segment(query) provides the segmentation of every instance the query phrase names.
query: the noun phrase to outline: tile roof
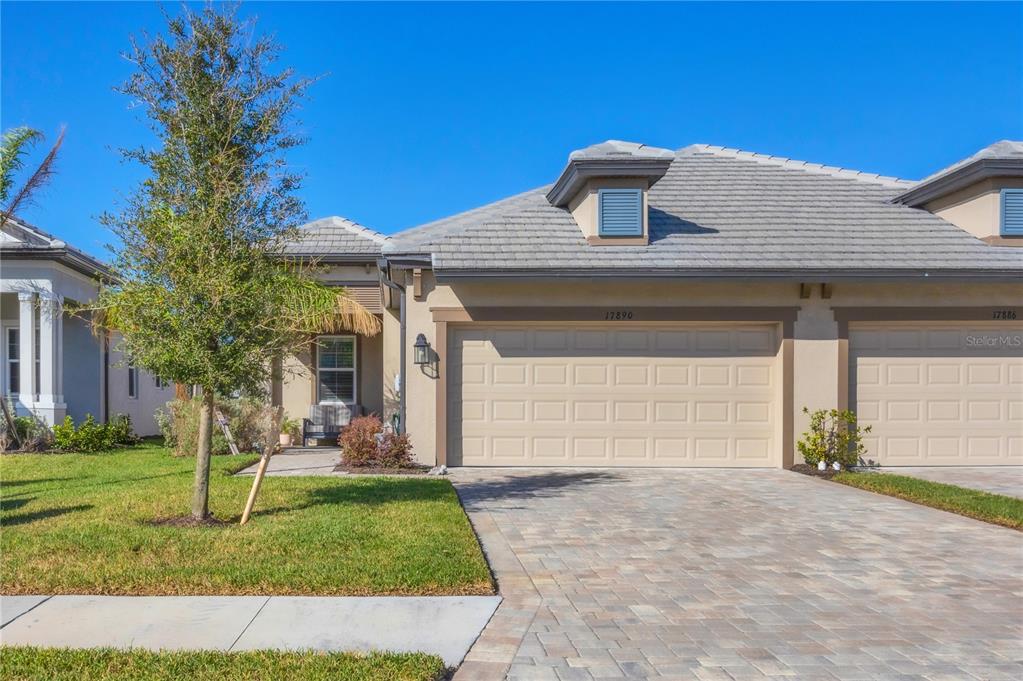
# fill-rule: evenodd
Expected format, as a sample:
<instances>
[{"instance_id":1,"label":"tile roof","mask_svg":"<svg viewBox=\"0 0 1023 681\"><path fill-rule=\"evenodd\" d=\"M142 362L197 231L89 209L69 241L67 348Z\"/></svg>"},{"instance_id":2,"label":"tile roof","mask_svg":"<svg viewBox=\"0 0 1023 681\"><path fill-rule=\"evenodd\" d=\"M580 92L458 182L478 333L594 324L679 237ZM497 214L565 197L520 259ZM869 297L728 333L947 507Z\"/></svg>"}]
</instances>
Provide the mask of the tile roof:
<instances>
[{"instance_id":1,"label":"tile roof","mask_svg":"<svg viewBox=\"0 0 1023 681\"><path fill-rule=\"evenodd\" d=\"M995 177L1023 177L1023 141L1001 140L921 180L892 199L896 202L912 206L919 206L963 188L969 187L982 180Z\"/></svg>"},{"instance_id":2,"label":"tile roof","mask_svg":"<svg viewBox=\"0 0 1023 681\"><path fill-rule=\"evenodd\" d=\"M648 191L650 242L647 246L589 246L569 212L551 205L545 197L548 186L532 190L495 203L396 234L384 248L385 255L430 254L439 274L502 273L549 271L562 274L743 275L785 273L793 271L832 274L930 273L967 274L978 273L1023 274L1023 250L990 246L929 212L890 202L893 197L914 184L904 180L709 145L693 145L677 151L667 174Z\"/></svg>"},{"instance_id":3,"label":"tile roof","mask_svg":"<svg viewBox=\"0 0 1023 681\"><path fill-rule=\"evenodd\" d=\"M342 256L352 259L364 256L368 259L373 259L380 254L382 246L387 242L389 237L346 218L333 216L315 220L299 227L299 237L285 247L285 254L293 256L315 256L319 257Z\"/></svg>"},{"instance_id":4,"label":"tile roof","mask_svg":"<svg viewBox=\"0 0 1023 681\"><path fill-rule=\"evenodd\" d=\"M918 185L928 183L947 175L962 167L977 161L987 159L1003 160L1016 159L1023 159L1023 141L1001 140L982 149L974 154L930 175L919 181Z\"/></svg>"},{"instance_id":5,"label":"tile roof","mask_svg":"<svg viewBox=\"0 0 1023 681\"><path fill-rule=\"evenodd\" d=\"M80 250L57 237L16 216L11 216L6 220L0 233L0 252L5 259L16 258L38 258L58 261L82 273L95 278L106 279L113 279L113 274L108 264Z\"/></svg>"}]
</instances>

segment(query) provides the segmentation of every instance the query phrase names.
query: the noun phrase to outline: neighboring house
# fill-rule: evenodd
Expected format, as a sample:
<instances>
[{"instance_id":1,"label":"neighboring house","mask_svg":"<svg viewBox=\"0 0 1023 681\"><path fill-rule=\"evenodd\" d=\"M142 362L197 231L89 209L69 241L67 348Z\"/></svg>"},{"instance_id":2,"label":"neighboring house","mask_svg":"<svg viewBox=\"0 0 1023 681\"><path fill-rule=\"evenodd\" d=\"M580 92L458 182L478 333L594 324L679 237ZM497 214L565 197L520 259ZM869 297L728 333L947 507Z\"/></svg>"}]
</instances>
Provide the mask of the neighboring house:
<instances>
[{"instance_id":1,"label":"neighboring house","mask_svg":"<svg viewBox=\"0 0 1023 681\"><path fill-rule=\"evenodd\" d=\"M87 320L67 314L64 303L88 303L96 297L101 282L113 280L108 266L24 221L9 219L0 230L0 329L2 333L0 391L19 415L33 414L49 426L69 415L79 424L89 413L102 422L116 414L130 414L137 434L154 435L159 432L153 413L174 397L173 386L159 381L145 372L126 364L116 348L116 338L96 338Z\"/></svg>"},{"instance_id":2,"label":"neighboring house","mask_svg":"<svg viewBox=\"0 0 1023 681\"><path fill-rule=\"evenodd\" d=\"M388 417L401 410L419 460L429 464L500 466L792 466L796 441L808 423L802 408L852 408L872 431L866 441L869 457L888 465L1023 464L1023 247L1023 181L1023 143L1003 141L919 183L713 146L695 145L673 151L611 140L573 153L560 176L550 185L385 238L338 218L310 224L308 244L295 252L324 257L337 281L364 284L378 275L372 264L378 254L384 325L383 339L353 339L354 347L332 345L329 363L341 363L348 375L335 370L305 357L306 380L288 394L291 415L302 416L310 401L351 401ZM395 393L404 355L404 399Z\"/></svg>"}]
</instances>

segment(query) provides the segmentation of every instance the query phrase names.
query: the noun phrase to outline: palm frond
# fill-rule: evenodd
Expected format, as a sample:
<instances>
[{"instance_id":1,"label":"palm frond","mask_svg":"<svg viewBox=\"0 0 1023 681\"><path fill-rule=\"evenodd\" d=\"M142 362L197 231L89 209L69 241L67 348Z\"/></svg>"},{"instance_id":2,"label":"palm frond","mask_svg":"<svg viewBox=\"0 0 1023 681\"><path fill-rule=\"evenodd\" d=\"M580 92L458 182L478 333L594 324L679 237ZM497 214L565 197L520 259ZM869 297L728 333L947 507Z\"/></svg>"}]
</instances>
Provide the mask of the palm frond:
<instances>
[{"instance_id":1,"label":"palm frond","mask_svg":"<svg viewBox=\"0 0 1023 681\"><path fill-rule=\"evenodd\" d=\"M295 333L332 333L351 332L366 336L374 336L383 329L380 319L351 297L348 291L342 287L330 286L307 277L283 277L278 292L280 296L281 319L287 329Z\"/></svg>"},{"instance_id":2,"label":"palm frond","mask_svg":"<svg viewBox=\"0 0 1023 681\"><path fill-rule=\"evenodd\" d=\"M31 196L50 180L55 171L57 155L65 136L65 129L62 128L56 141L44 159L7 206L0 217L0 225L4 224L10 216L14 215L22 203L31 199Z\"/></svg>"},{"instance_id":3,"label":"palm frond","mask_svg":"<svg viewBox=\"0 0 1023 681\"><path fill-rule=\"evenodd\" d=\"M14 184L14 175L20 171L24 164L24 159L30 148L43 137L39 131L25 126L10 129L3 133L2 142L0 142L0 201L6 201Z\"/></svg>"}]
</instances>

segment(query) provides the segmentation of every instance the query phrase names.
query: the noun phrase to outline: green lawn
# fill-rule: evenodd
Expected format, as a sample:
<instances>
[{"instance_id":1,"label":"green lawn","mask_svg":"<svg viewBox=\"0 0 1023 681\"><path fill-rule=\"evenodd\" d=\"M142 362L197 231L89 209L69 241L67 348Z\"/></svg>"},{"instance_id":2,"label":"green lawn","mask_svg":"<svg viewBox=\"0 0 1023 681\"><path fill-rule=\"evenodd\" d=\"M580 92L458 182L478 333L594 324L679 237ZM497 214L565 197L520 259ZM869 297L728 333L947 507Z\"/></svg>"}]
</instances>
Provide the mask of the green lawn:
<instances>
[{"instance_id":1,"label":"green lawn","mask_svg":"<svg viewBox=\"0 0 1023 681\"><path fill-rule=\"evenodd\" d=\"M992 523L1023 530L1023 500L1019 499L906 476L884 473L859 473L841 472L831 479L843 484L891 496Z\"/></svg>"},{"instance_id":2,"label":"green lawn","mask_svg":"<svg viewBox=\"0 0 1023 681\"><path fill-rule=\"evenodd\" d=\"M63 454L0 455L0 594L313 594L322 595L415 594L493 594L489 571L475 536L448 480L433 478L266 477L253 516L246 526L236 525L252 480L227 475L255 461L254 457L214 457L210 496L212 514L232 525L192 528L151 525L151 520L187 514L194 466L191 458L174 458L163 448L148 443L138 447L93 455Z\"/></svg>"},{"instance_id":3,"label":"green lawn","mask_svg":"<svg viewBox=\"0 0 1023 681\"><path fill-rule=\"evenodd\" d=\"M272 681L288 679L346 681L434 681L442 677L445 667L439 657L423 654L400 654L302 653L267 651L236 653L210 652L176 652L120 651L105 649L47 649L24 647L6 647L0 653L0 677L8 681L37 680L84 681L118 679L175 681L179 679L230 681Z\"/></svg>"}]
</instances>

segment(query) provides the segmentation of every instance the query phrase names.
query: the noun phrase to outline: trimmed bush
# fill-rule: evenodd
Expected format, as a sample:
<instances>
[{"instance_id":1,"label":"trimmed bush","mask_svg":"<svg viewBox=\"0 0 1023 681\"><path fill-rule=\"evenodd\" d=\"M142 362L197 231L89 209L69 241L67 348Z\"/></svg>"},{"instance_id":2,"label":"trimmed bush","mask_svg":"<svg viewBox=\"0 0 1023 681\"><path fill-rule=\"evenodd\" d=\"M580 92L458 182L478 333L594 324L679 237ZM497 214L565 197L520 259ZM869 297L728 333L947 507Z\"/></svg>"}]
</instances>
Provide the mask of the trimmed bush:
<instances>
[{"instance_id":1,"label":"trimmed bush","mask_svg":"<svg viewBox=\"0 0 1023 681\"><path fill-rule=\"evenodd\" d=\"M382 424L380 418L374 415L353 418L350 423L343 431L339 438L338 443L342 450L342 464L352 466L369 466L378 465L379 453L379 446L378 437L382 431Z\"/></svg>"},{"instance_id":2,"label":"trimmed bush","mask_svg":"<svg viewBox=\"0 0 1023 681\"><path fill-rule=\"evenodd\" d=\"M383 434L379 447L379 459L382 466L396 468L411 467L413 464L412 447L408 433L399 434L392 431L388 431Z\"/></svg>"},{"instance_id":3,"label":"trimmed bush","mask_svg":"<svg viewBox=\"0 0 1023 681\"><path fill-rule=\"evenodd\" d=\"M411 443L408 434L398 434L392 430L384 430L380 418L375 415L354 418L340 436L338 442L342 449L342 464L354 467L402 468L414 466Z\"/></svg>"},{"instance_id":4,"label":"trimmed bush","mask_svg":"<svg viewBox=\"0 0 1023 681\"><path fill-rule=\"evenodd\" d=\"M138 440L133 431L130 419L127 415L116 415L108 424L97 423L91 414L87 414L85 419L76 427L71 416L66 416L63 422L53 426L53 446L60 451L87 453L108 450L117 447L136 443Z\"/></svg>"}]
</instances>

